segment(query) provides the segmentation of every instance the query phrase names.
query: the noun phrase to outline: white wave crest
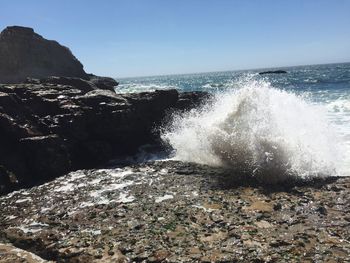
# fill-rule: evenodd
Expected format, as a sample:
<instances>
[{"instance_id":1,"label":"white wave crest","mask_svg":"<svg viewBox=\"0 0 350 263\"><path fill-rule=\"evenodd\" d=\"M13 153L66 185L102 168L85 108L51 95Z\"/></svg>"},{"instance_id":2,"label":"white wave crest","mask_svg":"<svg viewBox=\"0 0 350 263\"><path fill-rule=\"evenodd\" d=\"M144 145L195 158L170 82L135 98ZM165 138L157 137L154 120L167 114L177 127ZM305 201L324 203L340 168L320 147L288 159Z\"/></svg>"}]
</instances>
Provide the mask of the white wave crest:
<instances>
[{"instance_id":1,"label":"white wave crest","mask_svg":"<svg viewBox=\"0 0 350 263\"><path fill-rule=\"evenodd\" d=\"M144 92L148 92L150 91L161 90L175 89L178 87L168 85L148 84L147 84L127 83L125 84L121 84L118 86L115 89L117 93L127 93Z\"/></svg>"},{"instance_id":2,"label":"white wave crest","mask_svg":"<svg viewBox=\"0 0 350 263\"><path fill-rule=\"evenodd\" d=\"M333 101L328 104L327 106L329 110L334 112L349 113L350 111L350 100L348 99L340 99Z\"/></svg>"},{"instance_id":3,"label":"white wave crest","mask_svg":"<svg viewBox=\"0 0 350 263\"><path fill-rule=\"evenodd\" d=\"M319 176L337 175L337 167L342 158L337 137L327 119L327 112L325 108L308 102L303 97L284 91L273 88L269 83L263 80L248 79L237 83L240 88L216 95L214 100L201 108L181 115L174 116L171 124L163 130L162 137L174 150L175 159L211 165L228 167L239 173L248 173L267 183L279 182L291 177L309 178Z\"/></svg>"}]
</instances>

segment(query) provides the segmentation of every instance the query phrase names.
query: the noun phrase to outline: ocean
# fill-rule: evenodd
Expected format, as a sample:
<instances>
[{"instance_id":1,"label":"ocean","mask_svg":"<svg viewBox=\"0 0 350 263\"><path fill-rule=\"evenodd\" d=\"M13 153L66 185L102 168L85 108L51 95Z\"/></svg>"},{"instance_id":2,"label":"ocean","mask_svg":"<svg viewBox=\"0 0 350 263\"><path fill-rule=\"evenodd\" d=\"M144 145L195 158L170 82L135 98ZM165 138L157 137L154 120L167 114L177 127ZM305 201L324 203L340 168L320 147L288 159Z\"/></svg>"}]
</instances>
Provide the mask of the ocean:
<instances>
[{"instance_id":1,"label":"ocean","mask_svg":"<svg viewBox=\"0 0 350 263\"><path fill-rule=\"evenodd\" d=\"M206 91L212 93L214 98L202 107L185 114L174 116L172 122L165 127L161 127L163 140L173 149L172 157L176 159L218 166L229 166L262 177L268 175L268 180L278 180L287 176L297 176L305 178L330 175L345 176L350 175L350 63L289 67L281 68L288 73L258 75L266 69L160 76L119 79L120 84L116 90L123 93L148 91L164 89L176 89L180 91Z\"/></svg>"}]
</instances>

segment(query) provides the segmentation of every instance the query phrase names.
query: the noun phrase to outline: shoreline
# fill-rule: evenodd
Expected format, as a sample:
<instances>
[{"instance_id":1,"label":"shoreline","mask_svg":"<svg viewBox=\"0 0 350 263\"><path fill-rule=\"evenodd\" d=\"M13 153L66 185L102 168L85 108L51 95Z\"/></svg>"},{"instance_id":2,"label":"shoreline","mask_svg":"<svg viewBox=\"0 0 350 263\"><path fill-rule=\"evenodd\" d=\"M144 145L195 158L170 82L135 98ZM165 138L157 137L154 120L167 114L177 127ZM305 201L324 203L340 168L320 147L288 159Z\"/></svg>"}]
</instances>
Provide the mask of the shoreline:
<instances>
[{"instance_id":1,"label":"shoreline","mask_svg":"<svg viewBox=\"0 0 350 263\"><path fill-rule=\"evenodd\" d=\"M64 174L70 171L85 168L92 168L105 164L110 160L116 157L121 157L136 153L139 147L146 144L161 146L159 136L153 129L162 123L167 114L192 108L209 96L204 92L188 92L180 93L175 90L171 90L128 94L117 94L111 91L96 88L83 80L76 78L48 78L24 84L0 84L0 100L2 107L0 111L0 142L2 146L0 150L1 163L0 171L3 175L0 184L0 192L4 193L19 187L31 186L38 182L42 183Z\"/></svg>"},{"instance_id":2,"label":"shoreline","mask_svg":"<svg viewBox=\"0 0 350 263\"><path fill-rule=\"evenodd\" d=\"M76 171L40 186L0 197L1 216L0 221L4 227L0 232L0 242L5 243L10 242L15 246L33 253L47 260L75 262L224 262L286 262L302 260L318 261L336 260L345 261L350 251L350 246L346 239L350 233L349 201L350 178L333 178L333 180L317 181L286 187L263 187L253 181L233 180L233 175L222 169L202 165L173 161L147 163L116 169L88 170Z\"/></svg>"}]
</instances>

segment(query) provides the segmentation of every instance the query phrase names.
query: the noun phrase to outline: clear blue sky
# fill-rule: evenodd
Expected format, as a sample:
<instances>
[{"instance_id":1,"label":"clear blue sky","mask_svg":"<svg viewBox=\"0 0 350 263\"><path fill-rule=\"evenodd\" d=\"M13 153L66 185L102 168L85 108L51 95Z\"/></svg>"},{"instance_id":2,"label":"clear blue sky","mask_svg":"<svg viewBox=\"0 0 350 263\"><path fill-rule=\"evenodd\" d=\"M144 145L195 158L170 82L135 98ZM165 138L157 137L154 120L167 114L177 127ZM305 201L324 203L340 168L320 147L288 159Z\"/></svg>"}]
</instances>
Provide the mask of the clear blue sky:
<instances>
[{"instance_id":1,"label":"clear blue sky","mask_svg":"<svg viewBox=\"0 0 350 263\"><path fill-rule=\"evenodd\" d=\"M83 64L88 72L116 77L168 74L229 70L294 65L340 62L350 62L350 0L193 0L126 0L122 1L56 0L0 0L0 29L10 25L20 25L32 27L40 34L49 39L54 39L69 47Z\"/></svg>"}]
</instances>

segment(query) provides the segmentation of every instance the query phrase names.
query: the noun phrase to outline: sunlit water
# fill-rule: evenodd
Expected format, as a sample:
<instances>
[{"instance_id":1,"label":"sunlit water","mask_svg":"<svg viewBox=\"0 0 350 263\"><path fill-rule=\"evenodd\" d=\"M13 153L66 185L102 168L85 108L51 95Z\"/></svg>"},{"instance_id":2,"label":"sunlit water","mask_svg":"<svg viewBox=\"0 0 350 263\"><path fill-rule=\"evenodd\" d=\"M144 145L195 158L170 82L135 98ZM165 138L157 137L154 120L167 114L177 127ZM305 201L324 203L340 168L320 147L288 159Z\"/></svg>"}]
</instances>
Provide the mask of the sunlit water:
<instances>
[{"instance_id":1,"label":"sunlit water","mask_svg":"<svg viewBox=\"0 0 350 263\"><path fill-rule=\"evenodd\" d=\"M207 91L215 94L214 100L201 108L181 116L175 116L173 122L163 131L163 138L174 150L174 158L212 165L230 166L263 178L268 174L270 180L280 180L290 176L309 177L334 175L349 176L350 166L350 63L345 64L335 64L286 68L287 74L260 75L255 71L223 72L125 79L120 80L119 92L135 92L174 88L183 91Z\"/></svg>"}]
</instances>

